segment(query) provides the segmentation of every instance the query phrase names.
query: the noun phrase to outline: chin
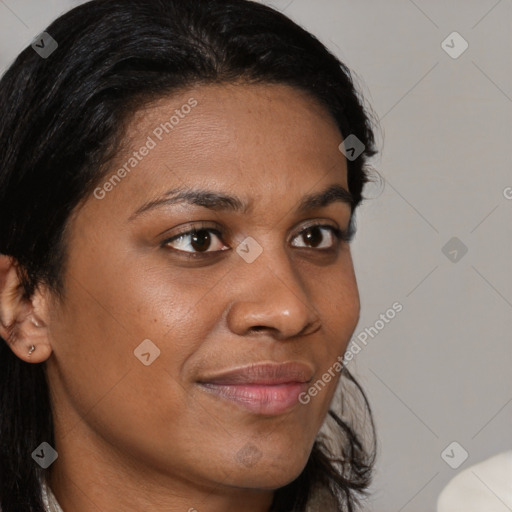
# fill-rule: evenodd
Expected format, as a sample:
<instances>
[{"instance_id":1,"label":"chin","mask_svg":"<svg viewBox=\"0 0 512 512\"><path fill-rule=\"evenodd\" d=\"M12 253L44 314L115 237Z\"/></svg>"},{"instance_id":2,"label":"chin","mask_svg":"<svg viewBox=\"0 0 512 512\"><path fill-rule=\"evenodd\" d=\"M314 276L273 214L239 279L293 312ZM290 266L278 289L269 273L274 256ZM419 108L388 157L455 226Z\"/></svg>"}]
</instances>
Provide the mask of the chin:
<instances>
[{"instance_id":1,"label":"chin","mask_svg":"<svg viewBox=\"0 0 512 512\"><path fill-rule=\"evenodd\" d=\"M231 485L238 487L266 490L275 490L285 486L295 480L302 472L307 462L307 458L284 457L278 460L261 461L252 467L238 468L236 472L232 474Z\"/></svg>"}]
</instances>

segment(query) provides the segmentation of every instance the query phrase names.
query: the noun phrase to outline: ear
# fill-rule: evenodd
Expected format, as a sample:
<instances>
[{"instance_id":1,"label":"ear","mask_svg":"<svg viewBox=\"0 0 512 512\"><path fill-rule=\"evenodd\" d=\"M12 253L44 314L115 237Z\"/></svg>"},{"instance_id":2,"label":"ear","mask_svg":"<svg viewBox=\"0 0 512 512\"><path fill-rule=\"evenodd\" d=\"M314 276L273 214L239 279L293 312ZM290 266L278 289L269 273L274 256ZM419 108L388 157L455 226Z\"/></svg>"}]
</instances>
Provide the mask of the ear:
<instances>
[{"instance_id":1,"label":"ear","mask_svg":"<svg viewBox=\"0 0 512 512\"><path fill-rule=\"evenodd\" d=\"M15 355L26 362L39 363L45 361L51 354L51 348L48 324L49 318L48 314L49 308L48 297L38 287L30 299L23 298L23 290L17 270L18 266L16 260L10 256L0 254L0 336L6 341ZM32 346L36 348L28 354Z\"/></svg>"}]
</instances>

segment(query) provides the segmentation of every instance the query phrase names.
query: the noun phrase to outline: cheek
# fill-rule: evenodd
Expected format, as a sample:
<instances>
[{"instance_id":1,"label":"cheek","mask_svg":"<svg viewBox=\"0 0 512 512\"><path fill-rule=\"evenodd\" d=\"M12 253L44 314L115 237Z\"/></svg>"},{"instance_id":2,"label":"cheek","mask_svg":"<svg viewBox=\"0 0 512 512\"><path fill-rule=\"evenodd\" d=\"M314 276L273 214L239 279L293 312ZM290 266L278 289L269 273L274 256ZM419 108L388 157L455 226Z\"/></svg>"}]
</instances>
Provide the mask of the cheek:
<instances>
[{"instance_id":1,"label":"cheek","mask_svg":"<svg viewBox=\"0 0 512 512\"><path fill-rule=\"evenodd\" d=\"M178 268L158 259L144 257L112 250L102 254L101 259L83 257L75 266L74 273L81 285L75 282L80 299L74 301L73 314L80 318L80 323L89 325L94 324L98 334L108 331L110 335L116 332L122 335L122 346L133 349L145 339L153 337L169 348L171 344L176 350L193 348L194 332L201 333L210 326L203 324L211 318L216 318L212 309L214 305L210 300L204 300L216 278L202 269ZM172 339L172 344L166 342Z\"/></svg>"},{"instance_id":2,"label":"cheek","mask_svg":"<svg viewBox=\"0 0 512 512\"><path fill-rule=\"evenodd\" d=\"M360 298L356 279L350 257L347 255L339 264L330 267L328 271L319 272L310 277L314 298L313 304L322 319L322 323L326 331L326 336L328 351L332 360L344 351L356 327L360 317Z\"/></svg>"},{"instance_id":3,"label":"cheek","mask_svg":"<svg viewBox=\"0 0 512 512\"><path fill-rule=\"evenodd\" d=\"M339 333L339 338L338 353L344 351L354 332L359 321L360 315L360 299L357 286L355 280L350 280L345 282L338 288L337 293L333 295L331 304L325 306L330 316L329 325L333 331Z\"/></svg>"},{"instance_id":4,"label":"cheek","mask_svg":"<svg viewBox=\"0 0 512 512\"><path fill-rule=\"evenodd\" d=\"M176 407L183 407L183 400L174 383L182 378L181 371L186 362L197 350L211 328L210 322L216 318L210 302L201 300L207 290L206 285L194 286L183 282L185 272L170 272L163 266L146 268L141 263L135 265L121 259L105 256L101 262L93 260L95 255L84 253L81 260L70 261L66 284L66 305L52 324L53 345L63 385L81 413L93 407L123 379L117 392L130 395L110 404L113 409L138 410L161 410L164 403L169 408L174 401ZM151 391L151 407L148 402L148 390L159 390L157 398ZM130 419L131 425L142 418L138 416Z\"/></svg>"},{"instance_id":5,"label":"cheek","mask_svg":"<svg viewBox=\"0 0 512 512\"><path fill-rule=\"evenodd\" d=\"M209 322L218 317L211 311L212 305L200 301L209 288L184 285L177 272L164 276L163 271L139 267L134 271L130 265L116 267L106 264L97 266L101 271L92 272L92 266L71 267L67 283L66 307L56 315L52 330L55 355L54 363L60 367L53 373L51 381L56 383L56 399L58 409L82 418L111 445L123 449L130 448L134 455L148 459L154 457L153 463L158 466L167 462L159 458L162 453L178 460L180 446L193 446L211 420L189 395L189 391L184 385L182 371L188 360L194 356L211 327ZM81 422L75 421L64 427L66 432L73 430Z\"/></svg>"},{"instance_id":6,"label":"cheek","mask_svg":"<svg viewBox=\"0 0 512 512\"><path fill-rule=\"evenodd\" d=\"M309 410L312 432L319 428L328 411L341 376L341 360L359 321L360 313L360 299L356 280L349 254L346 253L339 263L328 268L315 269L315 272L303 273L307 278L307 283L313 306L320 316L322 321L323 336L318 336L314 345L314 353L309 354L311 358L317 362L318 370L307 391L307 396L303 396L303 406Z\"/></svg>"}]
</instances>

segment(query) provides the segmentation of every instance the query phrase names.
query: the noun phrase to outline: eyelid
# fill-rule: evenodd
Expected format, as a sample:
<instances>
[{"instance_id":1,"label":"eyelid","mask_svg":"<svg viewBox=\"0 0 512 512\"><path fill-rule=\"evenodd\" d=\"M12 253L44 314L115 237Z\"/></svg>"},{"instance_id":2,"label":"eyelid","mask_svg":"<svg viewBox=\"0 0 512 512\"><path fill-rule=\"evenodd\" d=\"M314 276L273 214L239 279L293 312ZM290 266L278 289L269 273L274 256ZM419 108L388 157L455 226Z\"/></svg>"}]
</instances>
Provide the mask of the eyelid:
<instances>
[{"instance_id":1,"label":"eyelid","mask_svg":"<svg viewBox=\"0 0 512 512\"><path fill-rule=\"evenodd\" d=\"M171 241L181 236L191 234L191 233L203 230L215 231L220 234L222 234L222 228L218 224L207 221L198 221L194 222L188 223L180 227L178 232L174 234L162 242L165 243Z\"/></svg>"},{"instance_id":2,"label":"eyelid","mask_svg":"<svg viewBox=\"0 0 512 512\"><path fill-rule=\"evenodd\" d=\"M326 228L331 228L335 232L339 232L343 233L344 232L336 223L332 223L332 221L322 220L314 220L305 223L297 234L292 237L294 237L301 234L305 231L313 227Z\"/></svg>"}]
</instances>

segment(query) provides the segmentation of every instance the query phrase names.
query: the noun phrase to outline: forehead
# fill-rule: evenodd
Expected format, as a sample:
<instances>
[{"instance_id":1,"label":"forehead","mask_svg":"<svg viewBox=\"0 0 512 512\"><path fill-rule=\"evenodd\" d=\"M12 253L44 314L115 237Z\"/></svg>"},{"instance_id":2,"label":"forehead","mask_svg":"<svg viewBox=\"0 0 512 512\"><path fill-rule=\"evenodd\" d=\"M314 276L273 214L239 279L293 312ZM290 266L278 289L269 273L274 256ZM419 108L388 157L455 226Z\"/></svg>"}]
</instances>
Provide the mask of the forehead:
<instances>
[{"instance_id":1,"label":"forehead","mask_svg":"<svg viewBox=\"0 0 512 512\"><path fill-rule=\"evenodd\" d=\"M242 84L203 85L160 99L136 113L128 128L126 140L130 142L129 151L140 146L151 135L158 147L151 152L154 157L176 165L194 160L194 165L204 164L208 167L214 162L241 160L250 156L250 161L242 162L249 167L265 167L274 160L284 159L307 163L311 160L344 164L344 158L338 148L342 138L338 128L329 111L318 100L302 90L281 84Z\"/></svg>"},{"instance_id":2,"label":"forehead","mask_svg":"<svg viewBox=\"0 0 512 512\"><path fill-rule=\"evenodd\" d=\"M227 84L223 85L201 85L159 100L136 113L127 130L127 140L131 141L130 150L144 142L149 134L159 146L151 153L158 159L172 161L175 165L186 164L192 157L196 165L210 165L213 159L218 162L240 160L250 156L250 161L242 162L247 166L265 167L273 159L280 157L299 160L337 160L343 164L344 159L337 147L342 140L338 127L327 109L308 93L283 84ZM196 105L190 108L191 101Z\"/></svg>"},{"instance_id":3,"label":"forehead","mask_svg":"<svg viewBox=\"0 0 512 512\"><path fill-rule=\"evenodd\" d=\"M198 85L155 101L135 113L128 125L124 139L124 147L109 169L104 181L124 168L122 181L118 179L101 206L113 208L126 204L135 211L136 207L155 196L175 187L199 187L236 193L240 197L250 197L255 202L272 204L277 199L282 202L286 193L293 203L307 193L325 187L320 181L327 179L347 188L346 161L339 148L342 136L334 120L326 108L306 92L281 84Z\"/></svg>"}]
</instances>

